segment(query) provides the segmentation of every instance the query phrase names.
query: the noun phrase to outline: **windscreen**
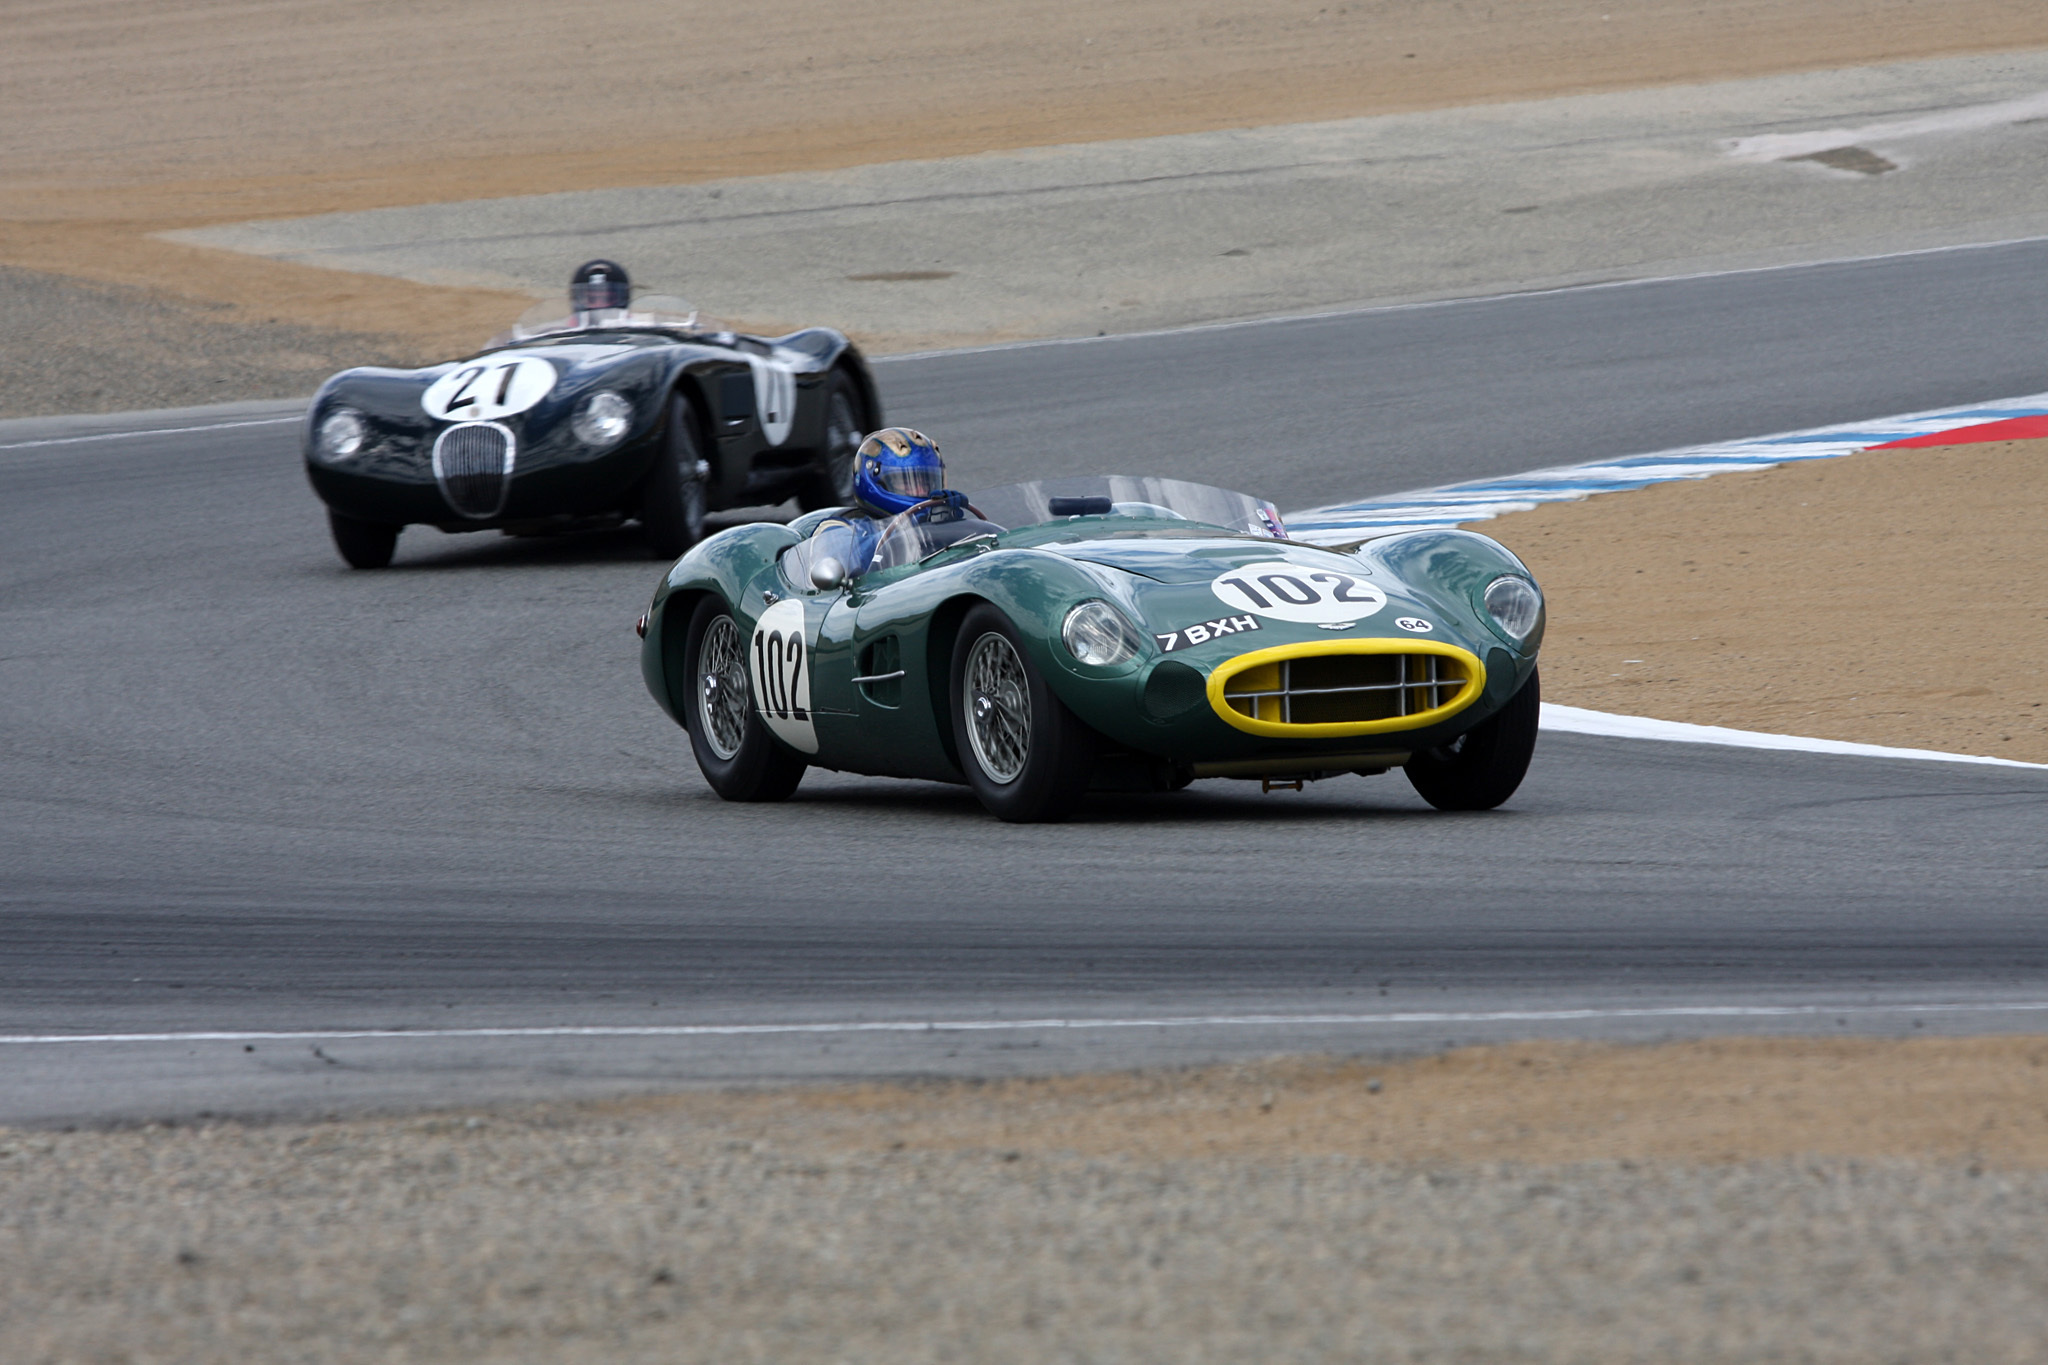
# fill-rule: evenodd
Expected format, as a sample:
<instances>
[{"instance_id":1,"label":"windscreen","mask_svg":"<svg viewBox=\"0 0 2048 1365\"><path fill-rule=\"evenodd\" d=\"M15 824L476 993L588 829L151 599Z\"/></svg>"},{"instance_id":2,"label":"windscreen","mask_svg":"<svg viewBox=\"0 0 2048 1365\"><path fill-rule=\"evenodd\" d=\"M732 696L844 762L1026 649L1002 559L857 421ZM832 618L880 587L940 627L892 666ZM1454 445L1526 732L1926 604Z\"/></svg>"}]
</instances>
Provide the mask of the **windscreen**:
<instances>
[{"instance_id":1,"label":"windscreen","mask_svg":"<svg viewBox=\"0 0 2048 1365\"><path fill-rule=\"evenodd\" d=\"M579 311L571 309L566 293L535 303L524 312L508 331L492 339L488 346L498 347L540 338L592 330L645 328L684 331L700 330L704 326L692 304L677 296L648 294L634 298L628 308Z\"/></svg>"},{"instance_id":2,"label":"windscreen","mask_svg":"<svg viewBox=\"0 0 2048 1365\"><path fill-rule=\"evenodd\" d=\"M971 494L970 500L978 512L989 520L1010 530L1080 517L1128 517L1175 519L1281 539L1286 531L1273 504L1241 493L1173 479L1126 476L1095 476L1055 479L1008 485Z\"/></svg>"}]
</instances>

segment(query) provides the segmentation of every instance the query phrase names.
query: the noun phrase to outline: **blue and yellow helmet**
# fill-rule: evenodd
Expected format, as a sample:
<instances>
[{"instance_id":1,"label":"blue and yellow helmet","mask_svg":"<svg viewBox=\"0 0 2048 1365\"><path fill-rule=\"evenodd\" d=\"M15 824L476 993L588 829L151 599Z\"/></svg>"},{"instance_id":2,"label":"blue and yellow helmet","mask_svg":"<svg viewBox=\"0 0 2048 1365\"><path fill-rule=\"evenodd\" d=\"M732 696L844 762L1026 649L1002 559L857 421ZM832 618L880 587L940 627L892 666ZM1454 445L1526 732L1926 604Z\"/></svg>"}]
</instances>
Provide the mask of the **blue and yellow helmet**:
<instances>
[{"instance_id":1,"label":"blue and yellow helmet","mask_svg":"<svg viewBox=\"0 0 2048 1365\"><path fill-rule=\"evenodd\" d=\"M945 488L944 465L936 444L922 433L905 427L889 427L870 434L859 447L856 457L855 496L862 509L877 516L894 516L932 498Z\"/></svg>"}]
</instances>

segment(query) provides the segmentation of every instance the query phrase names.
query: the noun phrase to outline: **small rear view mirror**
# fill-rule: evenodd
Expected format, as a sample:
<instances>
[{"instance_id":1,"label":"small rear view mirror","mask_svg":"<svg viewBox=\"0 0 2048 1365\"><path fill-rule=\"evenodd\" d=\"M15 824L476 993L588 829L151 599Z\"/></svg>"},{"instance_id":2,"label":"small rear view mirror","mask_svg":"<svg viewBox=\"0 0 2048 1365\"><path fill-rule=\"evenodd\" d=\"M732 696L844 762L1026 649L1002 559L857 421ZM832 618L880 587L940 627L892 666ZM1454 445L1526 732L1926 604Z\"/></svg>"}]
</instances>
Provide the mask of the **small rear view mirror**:
<instances>
[{"instance_id":1,"label":"small rear view mirror","mask_svg":"<svg viewBox=\"0 0 2048 1365\"><path fill-rule=\"evenodd\" d=\"M825 556L813 562L810 571L810 581L816 589L828 591L842 587L848 576L844 565L837 557Z\"/></svg>"}]
</instances>

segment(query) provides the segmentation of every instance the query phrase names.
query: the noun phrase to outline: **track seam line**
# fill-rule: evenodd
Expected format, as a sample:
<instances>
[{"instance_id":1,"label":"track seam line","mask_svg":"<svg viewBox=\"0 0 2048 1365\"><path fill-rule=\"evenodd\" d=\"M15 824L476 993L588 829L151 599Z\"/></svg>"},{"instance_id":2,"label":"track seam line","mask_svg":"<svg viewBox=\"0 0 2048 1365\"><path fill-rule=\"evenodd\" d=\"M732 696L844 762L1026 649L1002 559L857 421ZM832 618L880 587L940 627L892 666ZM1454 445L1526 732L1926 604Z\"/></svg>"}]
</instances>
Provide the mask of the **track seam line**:
<instances>
[{"instance_id":1,"label":"track seam line","mask_svg":"<svg viewBox=\"0 0 2048 1365\"><path fill-rule=\"evenodd\" d=\"M300 423L306 419L301 414L287 417L249 420L193 426L99 433L79 436L50 438L0 444L0 452L38 447L166 435L184 434L250 427Z\"/></svg>"},{"instance_id":2,"label":"track seam line","mask_svg":"<svg viewBox=\"0 0 2048 1365\"><path fill-rule=\"evenodd\" d=\"M932 1033L1108 1030L1138 1028L1340 1026L1367 1027L1422 1024L1527 1023L1673 1018L1781 1018L2048 1012L2048 1000L1987 1003L1950 1002L1888 1005L1680 1006L1527 1010L1165 1016L1146 1018L1043 1018L1016 1020L902 1020L761 1024L530 1026L418 1029L196 1031L149 1033L0 1035L0 1046L216 1042L389 1040L400 1041L541 1038L673 1038L878 1033Z\"/></svg>"}]
</instances>

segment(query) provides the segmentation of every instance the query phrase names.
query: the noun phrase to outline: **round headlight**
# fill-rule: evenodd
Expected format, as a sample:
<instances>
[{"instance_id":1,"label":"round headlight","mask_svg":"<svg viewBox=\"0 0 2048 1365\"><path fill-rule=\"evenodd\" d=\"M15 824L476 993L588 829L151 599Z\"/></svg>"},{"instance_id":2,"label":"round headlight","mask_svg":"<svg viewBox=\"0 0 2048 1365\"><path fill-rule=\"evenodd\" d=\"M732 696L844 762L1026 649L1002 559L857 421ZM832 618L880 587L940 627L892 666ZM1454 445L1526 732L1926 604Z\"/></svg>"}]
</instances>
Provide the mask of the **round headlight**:
<instances>
[{"instance_id":1,"label":"round headlight","mask_svg":"<svg viewBox=\"0 0 2048 1365\"><path fill-rule=\"evenodd\" d=\"M599 391L588 396L581 402L572 420L572 431L583 444L602 448L615 444L626 435L632 420L632 408L627 399L614 391Z\"/></svg>"},{"instance_id":2,"label":"round headlight","mask_svg":"<svg viewBox=\"0 0 2048 1365\"><path fill-rule=\"evenodd\" d=\"M1104 601L1092 600L1074 607L1066 616L1062 632L1064 642L1075 658L1082 663L1097 666L1115 665L1133 658L1141 646L1136 632L1121 613Z\"/></svg>"},{"instance_id":3,"label":"round headlight","mask_svg":"<svg viewBox=\"0 0 2048 1365\"><path fill-rule=\"evenodd\" d=\"M324 459L335 461L348 459L361 451L367 439L368 429L361 413L349 408L337 408L324 417L317 427L314 442L316 453Z\"/></svg>"},{"instance_id":4,"label":"round headlight","mask_svg":"<svg viewBox=\"0 0 2048 1365\"><path fill-rule=\"evenodd\" d=\"M1517 642L1525 640L1536 625L1542 608L1542 600L1537 588L1521 577L1503 576L1490 583L1484 594L1484 606L1502 631Z\"/></svg>"}]
</instances>

